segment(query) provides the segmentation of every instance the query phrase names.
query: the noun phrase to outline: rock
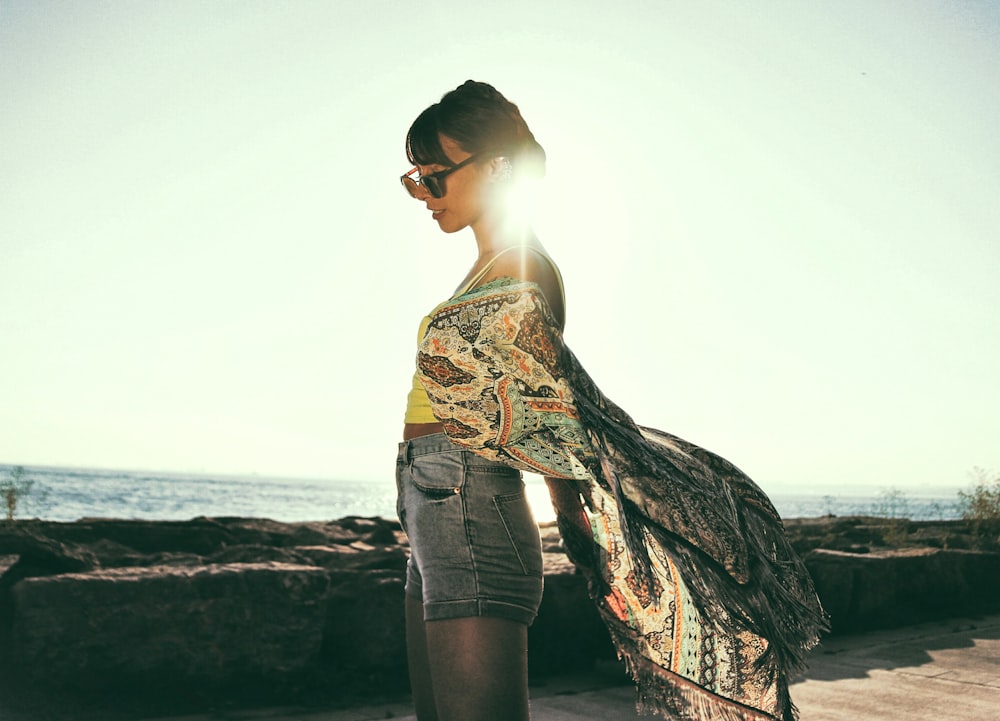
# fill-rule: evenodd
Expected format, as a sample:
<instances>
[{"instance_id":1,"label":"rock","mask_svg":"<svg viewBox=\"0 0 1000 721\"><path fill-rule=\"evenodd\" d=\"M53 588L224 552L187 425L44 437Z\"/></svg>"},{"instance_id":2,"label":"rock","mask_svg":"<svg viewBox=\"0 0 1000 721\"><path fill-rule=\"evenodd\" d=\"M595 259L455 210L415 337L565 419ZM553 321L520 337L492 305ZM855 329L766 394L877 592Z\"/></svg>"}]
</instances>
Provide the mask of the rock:
<instances>
[{"instance_id":1,"label":"rock","mask_svg":"<svg viewBox=\"0 0 1000 721\"><path fill-rule=\"evenodd\" d=\"M155 693L173 698L193 683L212 688L213 698L245 700L247 692L272 700L301 700L302 693L329 698L406 688L404 576L409 545L397 521L351 517L338 521L288 524L267 519L199 518L184 522L89 519L75 523L24 521L0 525L0 681L21 668L46 688L89 687L103 697L121 698L117 690L127 686L139 697ZM848 632L956 615L1000 610L1000 554L954 551L975 541L961 522L911 523L903 519L829 518L786 521L790 539L805 557L836 632ZM590 667L595 661L614 657L607 632L587 594L586 582L566 556L555 524L541 526L546 591L538 617L529 631L529 667L533 676Z\"/></svg>"},{"instance_id":2,"label":"rock","mask_svg":"<svg viewBox=\"0 0 1000 721\"><path fill-rule=\"evenodd\" d=\"M337 675L377 679L380 683L399 688L405 687L407 682L404 585L405 575L403 568L393 569L336 571L330 574L331 589L327 596L326 619L322 651L323 659Z\"/></svg>"},{"instance_id":3,"label":"rock","mask_svg":"<svg viewBox=\"0 0 1000 721\"><path fill-rule=\"evenodd\" d=\"M325 597L329 584L326 572L315 567L274 563L211 565L196 568L163 566L115 569L20 580L13 589L13 651L30 675L49 684L96 688L125 685L172 686L194 684L200 687L228 684L235 679L287 677L314 663L319 656L325 620Z\"/></svg>"},{"instance_id":4,"label":"rock","mask_svg":"<svg viewBox=\"0 0 1000 721\"><path fill-rule=\"evenodd\" d=\"M51 537L42 530L31 526L23 526L19 524L0 524L0 553L20 555L19 565L31 565L43 573L63 573L90 569L98 565L97 557L92 551L81 545L67 540Z\"/></svg>"},{"instance_id":5,"label":"rock","mask_svg":"<svg viewBox=\"0 0 1000 721\"><path fill-rule=\"evenodd\" d=\"M342 526L359 534L368 544L377 545L390 545L398 543L397 533L401 530L398 522L377 518L366 518L352 516L339 520Z\"/></svg>"},{"instance_id":6,"label":"rock","mask_svg":"<svg viewBox=\"0 0 1000 721\"><path fill-rule=\"evenodd\" d=\"M833 633L841 633L894 627L951 616L994 612L1000 608L1000 554L925 548L861 554L819 549L807 554L805 561L823 605L831 617Z\"/></svg>"},{"instance_id":7,"label":"rock","mask_svg":"<svg viewBox=\"0 0 1000 721\"><path fill-rule=\"evenodd\" d=\"M89 570L99 566L98 558L92 551L74 544L63 543L43 536L36 531L30 530L18 534L11 531L11 523L0 527L0 554L15 559L13 563L7 563L0 575L0 643L6 638L6 630L9 626L11 603L9 599L10 589L23 578Z\"/></svg>"},{"instance_id":8,"label":"rock","mask_svg":"<svg viewBox=\"0 0 1000 721\"><path fill-rule=\"evenodd\" d=\"M529 669L533 676L591 669L597 660L615 658L615 652L603 622L595 606L589 599L586 578L574 573L550 573L546 568L544 593L538 616L529 630Z\"/></svg>"},{"instance_id":9,"label":"rock","mask_svg":"<svg viewBox=\"0 0 1000 721\"><path fill-rule=\"evenodd\" d=\"M818 548L859 553L883 550L907 548L919 548L970 549L979 547L972 523L960 520L942 521L913 521L903 518L885 518L858 516L840 517L829 515L816 518L783 519L786 534L794 548L803 556L810 551ZM997 550L987 548L978 550Z\"/></svg>"},{"instance_id":10,"label":"rock","mask_svg":"<svg viewBox=\"0 0 1000 721\"><path fill-rule=\"evenodd\" d=\"M0 584L2 584L2 580L7 572L19 561L20 556L16 555L0 555Z\"/></svg>"},{"instance_id":11,"label":"rock","mask_svg":"<svg viewBox=\"0 0 1000 721\"><path fill-rule=\"evenodd\" d=\"M71 523L36 521L18 522L49 538L79 544L92 544L99 540L109 541L142 553L176 552L206 555L235 541L234 534L224 523L214 519L197 518L189 521L160 521L101 519L85 519Z\"/></svg>"},{"instance_id":12,"label":"rock","mask_svg":"<svg viewBox=\"0 0 1000 721\"><path fill-rule=\"evenodd\" d=\"M287 547L328 544L347 544L366 539L373 534L379 538L389 537L391 543L396 543L392 522L375 520L361 532L335 522L323 523L282 523L268 519L228 518L196 518L189 521L162 521L99 519L87 519L70 523L32 520L0 525L0 552L9 546L60 544L66 547L84 547L99 553L103 550L113 556L121 555L123 548L140 555L175 553L209 556L222 550L236 546Z\"/></svg>"},{"instance_id":13,"label":"rock","mask_svg":"<svg viewBox=\"0 0 1000 721\"><path fill-rule=\"evenodd\" d=\"M219 550L204 558L204 563L219 564L272 562L296 565L313 565L307 556L300 553L294 548L277 547L258 544L247 544L227 547Z\"/></svg>"},{"instance_id":14,"label":"rock","mask_svg":"<svg viewBox=\"0 0 1000 721\"><path fill-rule=\"evenodd\" d=\"M401 572L405 567L408 555L404 549L398 546L386 546L376 547L368 545L363 549L351 544L350 546L324 547L300 547L295 549L314 564L332 570L395 570Z\"/></svg>"}]
</instances>

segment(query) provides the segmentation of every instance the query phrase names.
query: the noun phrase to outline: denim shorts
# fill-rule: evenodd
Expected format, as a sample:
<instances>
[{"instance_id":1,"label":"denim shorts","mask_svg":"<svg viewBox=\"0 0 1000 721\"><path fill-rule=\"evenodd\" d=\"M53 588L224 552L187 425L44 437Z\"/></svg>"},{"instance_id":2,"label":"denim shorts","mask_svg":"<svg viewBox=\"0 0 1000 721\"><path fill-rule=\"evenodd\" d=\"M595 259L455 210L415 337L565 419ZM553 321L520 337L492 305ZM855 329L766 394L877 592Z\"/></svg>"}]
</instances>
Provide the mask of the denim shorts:
<instances>
[{"instance_id":1,"label":"denim shorts","mask_svg":"<svg viewBox=\"0 0 1000 721\"><path fill-rule=\"evenodd\" d=\"M524 484L519 470L480 457L453 444L440 432L400 443L396 469L398 497L397 510L403 528L409 538L411 555L407 565L406 593L423 601L425 621L474 616L493 616L530 624L537 614L543 592L542 555L538 528L526 500Z\"/></svg>"}]
</instances>

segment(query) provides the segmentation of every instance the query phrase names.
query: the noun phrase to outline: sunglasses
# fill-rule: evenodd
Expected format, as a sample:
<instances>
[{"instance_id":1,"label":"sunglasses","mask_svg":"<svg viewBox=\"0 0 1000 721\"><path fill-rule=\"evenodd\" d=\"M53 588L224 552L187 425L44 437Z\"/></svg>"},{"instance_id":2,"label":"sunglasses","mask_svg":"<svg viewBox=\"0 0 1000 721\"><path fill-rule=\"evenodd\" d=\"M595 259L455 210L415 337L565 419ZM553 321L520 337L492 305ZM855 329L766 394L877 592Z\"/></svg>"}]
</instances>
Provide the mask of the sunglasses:
<instances>
[{"instance_id":1,"label":"sunglasses","mask_svg":"<svg viewBox=\"0 0 1000 721\"><path fill-rule=\"evenodd\" d=\"M442 198L447 193L444 179L450 174L473 162L479 156L473 155L459 163L444 170L429 175L420 175L417 168L415 167L400 177L402 185L413 198L418 197L418 186L422 186L435 198Z\"/></svg>"}]
</instances>

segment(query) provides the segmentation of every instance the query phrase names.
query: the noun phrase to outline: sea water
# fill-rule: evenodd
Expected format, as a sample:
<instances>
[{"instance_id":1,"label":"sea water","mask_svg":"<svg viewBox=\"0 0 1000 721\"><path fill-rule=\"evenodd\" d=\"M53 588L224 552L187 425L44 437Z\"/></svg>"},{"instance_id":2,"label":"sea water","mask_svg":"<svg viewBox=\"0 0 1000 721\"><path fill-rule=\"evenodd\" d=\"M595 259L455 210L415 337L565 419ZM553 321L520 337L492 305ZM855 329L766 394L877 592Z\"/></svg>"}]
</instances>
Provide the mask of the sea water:
<instances>
[{"instance_id":1,"label":"sea water","mask_svg":"<svg viewBox=\"0 0 1000 721\"><path fill-rule=\"evenodd\" d=\"M32 483L29 492L19 499L16 516L68 522L84 518L112 518L158 520L186 520L196 517L261 517L286 522L331 520L351 516L396 517L394 481L391 476L382 481L325 480L246 476L202 475L136 471L41 467L24 467L23 480ZM875 515L923 520L946 520L960 517L957 492L895 489L820 494L769 492L770 498L783 518L817 517L824 515ZM543 479L535 476L525 477L528 498L538 522L555 520ZM12 466L0 466L0 486L11 477Z\"/></svg>"}]
</instances>

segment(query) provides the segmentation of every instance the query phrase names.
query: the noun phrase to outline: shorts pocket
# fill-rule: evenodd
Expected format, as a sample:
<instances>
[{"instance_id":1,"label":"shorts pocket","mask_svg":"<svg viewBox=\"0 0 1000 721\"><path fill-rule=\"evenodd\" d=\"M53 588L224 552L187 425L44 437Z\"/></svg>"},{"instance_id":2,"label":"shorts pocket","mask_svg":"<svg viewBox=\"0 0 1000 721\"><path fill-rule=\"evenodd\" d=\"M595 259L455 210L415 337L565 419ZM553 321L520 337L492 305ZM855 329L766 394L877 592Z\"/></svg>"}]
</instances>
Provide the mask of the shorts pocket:
<instances>
[{"instance_id":1,"label":"shorts pocket","mask_svg":"<svg viewBox=\"0 0 1000 721\"><path fill-rule=\"evenodd\" d=\"M436 453L417 457L409 465L408 470L413 487L430 500L438 500L442 501L460 494L465 482L465 468L460 456L455 453Z\"/></svg>"},{"instance_id":2,"label":"shorts pocket","mask_svg":"<svg viewBox=\"0 0 1000 721\"><path fill-rule=\"evenodd\" d=\"M514 493L494 496L493 503L501 519L511 544L517 556L524 574L528 576L541 577L543 573L542 553L539 532L526 501L524 489Z\"/></svg>"}]
</instances>

